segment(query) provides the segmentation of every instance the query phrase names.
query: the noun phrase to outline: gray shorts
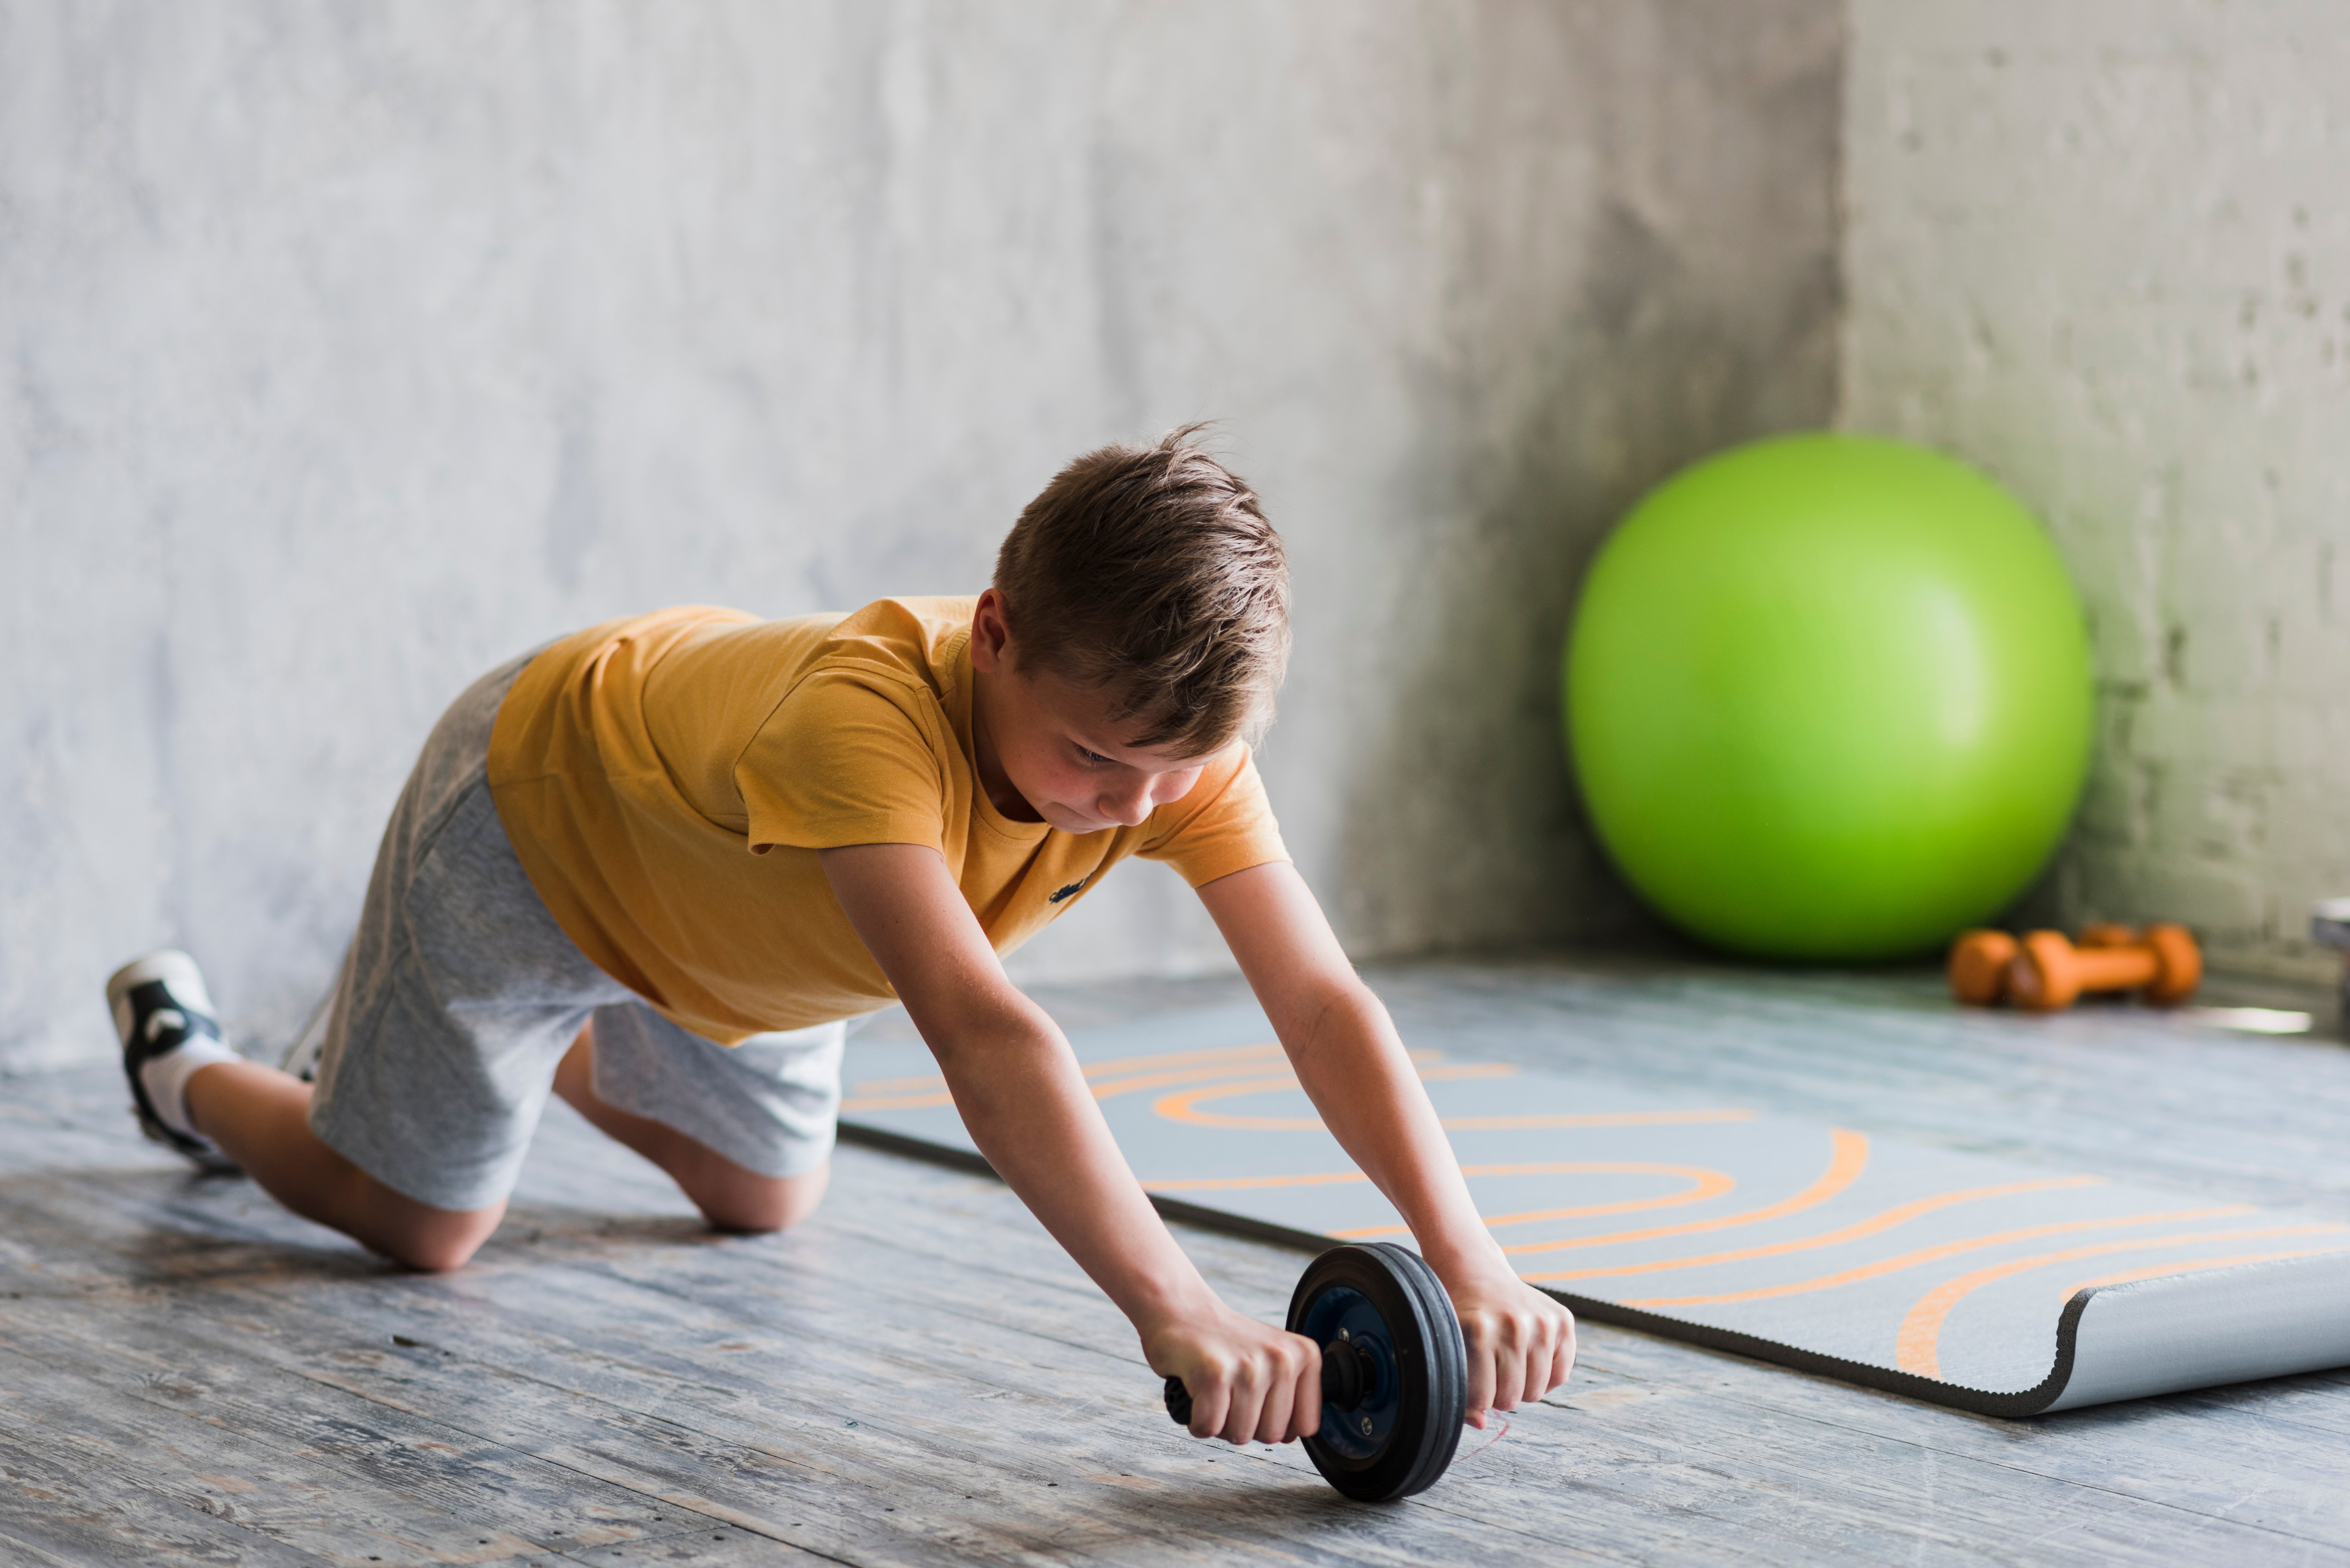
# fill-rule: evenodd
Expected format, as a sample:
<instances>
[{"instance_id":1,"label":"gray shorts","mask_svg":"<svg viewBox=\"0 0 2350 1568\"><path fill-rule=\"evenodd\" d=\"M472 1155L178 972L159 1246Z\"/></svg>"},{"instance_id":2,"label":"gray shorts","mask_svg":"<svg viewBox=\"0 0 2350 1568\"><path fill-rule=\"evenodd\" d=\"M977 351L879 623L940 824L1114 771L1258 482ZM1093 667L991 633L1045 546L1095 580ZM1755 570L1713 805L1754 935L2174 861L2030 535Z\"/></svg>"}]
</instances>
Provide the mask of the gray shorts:
<instances>
[{"instance_id":1,"label":"gray shorts","mask_svg":"<svg viewBox=\"0 0 2350 1568\"><path fill-rule=\"evenodd\" d=\"M385 1184L425 1204L458 1211L484 1208L510 1193L559 1062L583 1026L593 1022L594 1090L608 1104L663 1122L751 1170L777 1178L806 1174L825 1163L832 1148L845 1028L841 1023L759 1035L729 1049L685 1031L655 1012L585 956L552 919L515 855L486 785L487 747L499 704L531 657L526 655L477 680L437 723L399 800L379 851L358 932L333 995L319 1051L309 1124L325 1141Z\"/></svg>"}]
</instances>

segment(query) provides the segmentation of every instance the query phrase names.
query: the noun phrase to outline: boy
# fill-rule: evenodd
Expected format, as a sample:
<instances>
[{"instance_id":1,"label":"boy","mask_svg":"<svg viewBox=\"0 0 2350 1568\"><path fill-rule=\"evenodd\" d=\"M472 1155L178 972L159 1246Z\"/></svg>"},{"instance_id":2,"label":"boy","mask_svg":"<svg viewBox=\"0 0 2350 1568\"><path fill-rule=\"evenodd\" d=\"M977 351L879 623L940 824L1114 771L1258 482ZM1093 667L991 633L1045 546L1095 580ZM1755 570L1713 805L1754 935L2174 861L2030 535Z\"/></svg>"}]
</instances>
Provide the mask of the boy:
<instances>
[{"instance_id":1,"label":"boy","mask_svg":"<svg viewBox=\"0 0 2350 1568\"><path fill-rule=\"evenodd\" d=\"M1180 431L1149 447L1108 447L1075 461L1023 512L978 599L882 600L853 614L769 622L727 609L678 608L591 628L484 676L437 724L390 819L329 1017L314 1086L227 1051L192 960L151 953L108 982L136 1109L148 1134L200 1160L239 1167L286 1207L421 1270L460 1267L494 1229L548 1089L668 1173L719 1229L783 1229L815 1208L827 1176L845 1021L900 1001L936 1055L967 1128L996 1170L1135 1324L1151 1368L1192 1390L1194 1435L1280 1442L1317 1430L1318 1349L1224 1306L1177 1246L1125 1165L1057 1026L1005 980L998 957L1065 911L1127 854L1168 860L1199 890L1333 1134L1404 1215L1461 1315L1475 1423L1563 1383L1575 1354L1571 1315L1517 1279L1484 1226L1385 1010L1356 976L1283 847L1243 739L1267 722L1288 650L1286 564L1254 493Z\"/></svg>"}]
</instances>

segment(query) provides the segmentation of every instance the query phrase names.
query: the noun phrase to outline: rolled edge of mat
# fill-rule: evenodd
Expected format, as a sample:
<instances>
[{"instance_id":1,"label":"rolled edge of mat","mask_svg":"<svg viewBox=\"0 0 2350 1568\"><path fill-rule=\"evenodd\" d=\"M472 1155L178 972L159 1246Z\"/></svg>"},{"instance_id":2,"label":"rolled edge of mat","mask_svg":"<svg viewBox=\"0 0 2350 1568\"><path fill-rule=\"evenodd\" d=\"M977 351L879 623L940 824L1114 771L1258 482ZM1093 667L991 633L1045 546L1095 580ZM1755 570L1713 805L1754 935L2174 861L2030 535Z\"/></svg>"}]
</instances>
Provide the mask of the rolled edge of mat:
<instances>
[{"instance_id":1,"label":"rolled edge of mat","mask_svg":"<svg viewBox=\"0 0 2350 1568\"><path fill-rule=\"evenodd\" d=\"M2137 1397L2350 1366L2350 1315L2342 1306L2350 1296L2350 1252L2334 1252L2150 1279L2096 1288L2076 1297L2071 1376L2046 1408L2052 1412Z\"/></svg>"},{"instance_id":2,"label":"rolled edge of mat","mask_svg":"<svg viewBox=\"0 0 2350 1568\"><path fill-rule=\"evenodd\" d=\"M2072 1324L2085 1293L2067 1305L2058 1325L2055 1362L2049 1376L2032 1388L2005 1392L1987 1391L1800 1347L1756 1335L1657 1314L1544 1286L1539 1287L1584 1318L1782 1366L1943 1407L2001 1418L2023 1418L2043 1413L2066 1386L2072 1363Z\"/></svg>"}]
</instances>

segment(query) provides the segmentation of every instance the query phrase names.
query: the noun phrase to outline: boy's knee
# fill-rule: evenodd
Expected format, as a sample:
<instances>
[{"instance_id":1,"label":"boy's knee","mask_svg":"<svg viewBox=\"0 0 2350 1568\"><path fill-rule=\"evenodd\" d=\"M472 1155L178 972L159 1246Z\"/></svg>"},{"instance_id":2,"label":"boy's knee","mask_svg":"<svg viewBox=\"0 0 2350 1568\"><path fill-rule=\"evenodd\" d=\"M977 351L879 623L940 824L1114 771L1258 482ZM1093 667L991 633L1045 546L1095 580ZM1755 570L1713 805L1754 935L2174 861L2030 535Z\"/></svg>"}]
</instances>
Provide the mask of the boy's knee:
<instances>
[{"instance_id":1,"label":"boy's knee","mask_svg":"<svg viewBox=\"0 0 2350 1568\"><path fill-rule=\"evenodd\" d=\"M393 1261L417 1272L452 1272L465 1265L477 1251L484 1237L444 1237L395 1238L386 1250Z\"/></svg>"},{"instance_id":2,"label":"boy's knee","mask_svg":"<svg viewBox=\"0 0 2350 1568\"><path fill-rule=\"evenodd\" d=\"M502 1201L476 1210L450 1210L430 1207L382 1188L376 1194L377 1220L364 1238L373 1249L404 1266L424 1272L449 1272L464 1266L495 1231L507 1206Z\"/></svg>"},{"instance_id":3,"label":"boy's knee","mask_svg":"<svg viewBox=\"0 0 2350 1568\"><path fill-rule=\"evenodd\" d=\"M786 1230L809 1216L819 1205L828 1180L828 1167L819 1167L816 1170L798 1177L773 1178L744 1175L702 1197L699 1206L713 1229L738 1233L770 1233Z\"/></svg>"}]
</instances>

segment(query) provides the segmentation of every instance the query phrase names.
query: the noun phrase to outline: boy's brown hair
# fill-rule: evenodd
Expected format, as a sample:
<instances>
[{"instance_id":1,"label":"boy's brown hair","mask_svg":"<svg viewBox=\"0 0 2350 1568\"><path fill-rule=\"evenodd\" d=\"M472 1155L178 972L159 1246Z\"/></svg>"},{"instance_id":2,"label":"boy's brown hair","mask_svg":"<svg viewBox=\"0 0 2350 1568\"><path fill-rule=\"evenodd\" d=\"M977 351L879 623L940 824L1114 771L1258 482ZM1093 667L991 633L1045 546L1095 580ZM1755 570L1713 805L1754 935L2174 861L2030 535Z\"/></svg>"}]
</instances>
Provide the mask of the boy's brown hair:
<instances>
[{"instance_id":1,"label":"boy's brown hair","mask_svg":"<svg viewBox=\"0 0 2350 1568\"><path fill-rule=\"evenodd\" d=\"M1201 425L1185 425L1149 445L1104 446L1070 462L1024 511L1000 548L994 576L1021 665L1117 693L1116 718L1143 721L1130 745L1203 756L1268 725L1290 646L1286 556L1253 489L1200 446Z\"/></svg>"}]
</instances>

